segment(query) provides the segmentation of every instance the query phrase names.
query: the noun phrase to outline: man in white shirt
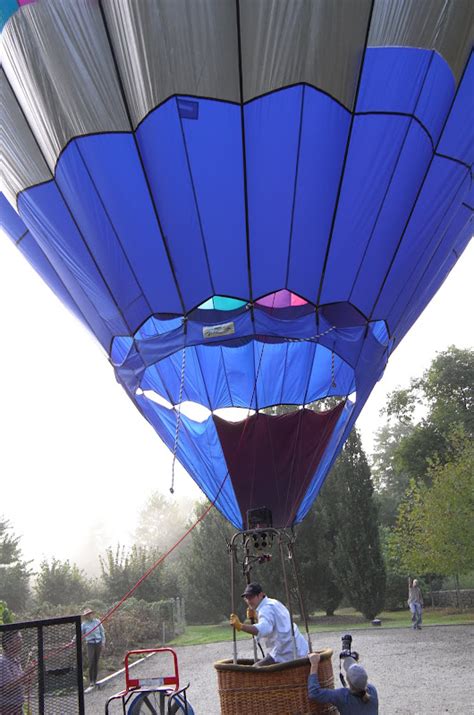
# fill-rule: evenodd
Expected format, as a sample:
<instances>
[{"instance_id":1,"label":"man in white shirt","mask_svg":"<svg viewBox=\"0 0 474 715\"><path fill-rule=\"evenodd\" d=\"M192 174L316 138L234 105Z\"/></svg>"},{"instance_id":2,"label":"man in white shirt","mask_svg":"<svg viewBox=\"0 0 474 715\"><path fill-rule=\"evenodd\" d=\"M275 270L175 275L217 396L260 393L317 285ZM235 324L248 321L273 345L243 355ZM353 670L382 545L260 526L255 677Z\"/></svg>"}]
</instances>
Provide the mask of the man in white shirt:
<instances>
[{"instance_id":1,"label":"man in white shirt","mask_svg":"<svg viewBox=\"0 0 474 715\"><path fill-rule=\"evenodd\" d=\"M293 630L289 611L280 601L267 597L259 583L249 583L242 595L248 606L247 614L250 619L256 618L257 623L250 625L242 623L236 614L231 614L230 623L235 628L264 640L268 652L264 658L256 662L256 666L270 665L276 663L280 663L307 656L309 651L307 642L299 631L298 627L293 622Z\"/></svg>"}]
</instances>

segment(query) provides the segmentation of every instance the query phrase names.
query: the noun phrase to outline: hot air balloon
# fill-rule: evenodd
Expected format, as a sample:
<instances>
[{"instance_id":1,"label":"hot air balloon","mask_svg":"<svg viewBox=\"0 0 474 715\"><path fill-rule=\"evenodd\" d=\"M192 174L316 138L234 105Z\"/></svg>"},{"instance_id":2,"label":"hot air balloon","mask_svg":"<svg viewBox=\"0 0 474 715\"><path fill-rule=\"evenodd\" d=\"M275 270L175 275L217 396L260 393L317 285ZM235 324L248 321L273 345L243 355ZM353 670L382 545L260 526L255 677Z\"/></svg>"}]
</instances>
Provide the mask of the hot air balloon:
<instances>
[{"instance_id":1,"label":"hot air balloon","mask_svg":"<svg viewBox=\"0 0 474 715\"><path fill-rule=\"evenodd\" d=\"M131 400L209 498L238 529L246 526L247 513L266 506L276 528L302 521L391 354L447 276L472 236L472 191L474 66L472 44L474 6L470 0L177 0L40 0L31 3L2 0L3 220L7 233L44 280L100 343ZM237 422L227 419L228 408L240 408L245 418ZM313 409L330 397L335 399L331 409ZM290 406L286 414L270 414L275 405Z\"/></svg>"}]
</instances>

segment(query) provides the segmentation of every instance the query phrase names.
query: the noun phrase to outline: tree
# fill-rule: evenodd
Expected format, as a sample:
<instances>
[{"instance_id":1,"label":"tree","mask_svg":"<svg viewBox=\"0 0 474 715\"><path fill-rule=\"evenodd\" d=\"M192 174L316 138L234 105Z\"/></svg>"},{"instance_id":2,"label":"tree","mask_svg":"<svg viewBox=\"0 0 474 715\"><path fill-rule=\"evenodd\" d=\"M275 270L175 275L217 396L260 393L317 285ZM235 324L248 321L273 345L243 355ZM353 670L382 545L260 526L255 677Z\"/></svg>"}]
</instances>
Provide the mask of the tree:
<instances>
[{"instance_id":1,"label":"tree","mask_svg":"<svg viewBox=\"0 0 474 715\"><path fill-rule=\"evenodd\" d=\"M421 378L412 379L408 388L396 390L390 395L383 413L388 417L388 423L378 431L373 459L373 474L382 525L393 528L397 520L397 512L412 479L418 488L423 484L430 487L433 476L431 466L436 463L440 465L455 461L457 446L450 436L455 429L460 429L467 438L472 440L474 436L474 350L460 350L452 345L448 350L437 355ZM403 539L400 533L395 537L401 544ZM391 537L386 543L391 544Z\"/></svg>"},{"instance_id":2,"label":"tree","mask_svg":"<svg viewBox=\"0 0 474 715\"><path fill-rule=\"evenodd\" d=\"M329 617L333 615L342 598L342 594L337 586L332 569L332 562L335 546L335 525L331 519L330 501L331 495L325 486L315 503L301 525L297 526L296 554L301 576L302 595L308 612L321 608Z\"/></svg>"},{"instance_id":3,"label":"tree","mask_svg":"<svg viewBox=\"0 0 474 715\"><path fill-rule=\"evenodd\" d=\"M397 419L400 423L413 426L412 430L399 441L393 457L397 469L412 478L429 484L431 479L429 468L431 463L435 458L443 464L452 458L452 444L448 436L455 425L459 426L469 438L474 438L474 351L467 349L462 350L452 346L446 351L438 354L421 378L412 380L408 389L395 391L390 395L385 412L390 419ZM415 410L417 406L425 411L425 416L415 424Z\"/></svg>"},{"instance_id":4,"label":"tree","mask_svg":"<svg viewBox=\"0 0 474 715\"><path fill-rule=\"evenodd\" d=\"M454 439L458 446L457 454L452 460L444 464L437 464L432 467L432 487L426 491L422 515L423 524L433 561L431 570L447 575L465 574L474 569L474 447L471 439L461 442L458 434Z\"/></svg>"},{"instance_id":5,"label":"tree","mask_svg":"<svg viewBox=\"0 0 474 715\"><path fill-rule=\"evenodd\" d=\"M406 608L407 594L407 569L402 566L399 552L391 546L392 533L391 529L385 526L380 526L380 538L385 567L386 573L386 582L384 606L386 610L397 610L402 608Z\"/></svg>"},{"instance_id":6,"label":"tree","mask_svg":"<svg viewBox=\"0 0 474 715\"><path fill-rule=\"evenodd\" d=\"M20 545L20 537L15 536L9 523L5 518L0 517L0 592L2 600L6 603L9 609L21 613L26 606L29 595L29 580L32 572L29 567L30 562L25 561L22 557Z\"/></svg>"},{"instance_id":7,"label":"tree","mask_svg":"<svg viewBox=\"0 0 474 715\"><path fill-rule=\"evenodd\" d=\"M119 544L114 551L110 546L106 551L104 558L100 556L100 561L105 599L111 602L118 601L129 592L149 569L154 564L158 561L160 554L157 549L133 545L129 551ZM159 564L142 582L133 594L136 598L149 602L159 601L164 598L163 587L165 564Z\"/></svg>"},{"instance_id":8,"label":"tree","mask_svg":"<svg viewBox=\"0 0 474 715\"><path fill-rule=\"evenodd\" d=\"M388 545L390 558L398 563L400 570L408 574L429 572L431 564L431 559L426 549L424 529L422 515L424 495L427 488L422 484L417 484L415 480L411 480L404 497L399 506L396 525L388 539Z\"/></svg>"},{"instance_id":9,"label":"tree","mask_svg":"<svg viewBox=\"0 0 474 715\"><path fill-rule=\"evenodd\" d=\"M471 439L466 437L462 431L457 430L450 435L451 450L455 455L450 462L432 464L430 471L432 483L429 487L424 484L412 482L399 509L396 527L391 538L392 551L397 553L406 571L422 573L433 572L442 574L446 576L466 573L474 568L474 555L472 547L474 540L474 521L472 517L474 509L474 450Z\"/></svg>"},{"instance_id":10,"label":"tree","mask_svg":"<svg viewBox=\"0 0 474 715\"><path fill-rule=\"evenodd\" d=\"M213 508L195 528L191 533L191 539L188 550L182 555L181 563L182 567L183 585L185 592L187 617L190 622L199 623L215 623L228 616L230 609L230 563L227 546L234 530L217 509ZM196 511L197 517L201 516L208 507L208 502L196 504Z\"/></svg>"},{"instance_id":11,"label":"tree","mask_svg":"<svg viewBox=\"0 0 474 715\"><path fill-rule=\"evenodd\" d=\"M10 623L14 622L13 621L13 617L12 612L8 608L5 601L0 601L0 625Z\"/></svg>"},{"instance_id":12,"label":"tree","mask_svg":"<svg viewBox=\"0 0 474 715\"><path fill-rule=\"evenodd\" d=\"M90 584L84 573L78 568L76 564L70 564L69 560L63 561L53 558L50 563L46 560L41 562L34 589L38 603L48 603L52 605L76 605L85 601L90 596Z\"/></svg>"},{"instance_id":13,"label":"tree","mask_svg":"<svg viewBox=\"0 0 474 715\"><path fill-rule=\"evenodd\" d=\"M353 606L370 620L383 609L385 585L385 570L379 537L377 508L374 499L374 493L369 466L357 431L353 430L347 441L345 446L336 463L333 473L329 478L337 482L336 487L339 499L339 519L333 565L333 571L339 588Z\"/></svg>"},{"instance_id":14,"label":"tree","mask_svg":"<svg viewBox=\"0 0 474 715\"><path fill-rule=\"evenodd\" d=\"M189 548L184 554L180 562L182 566L183 586L186 596L186 611L189 622L197 623L215 623L227 618L231 608L231 587L230 562L228 546L235 530L216 509L212 509L193 531ZM281 558L276 538L264 552L271 555L271 559L252 563L251 580L260 582L267 594L286 603L287 597L282 571ZM313 589L313 580L315 560L314 539L311 538L311 520L305 520L304 526L298 527L296 546L296 557L302 574L303 592L306 608L314 606ZM241 597L245 582L241 566L242 553L240 540L237 541L239 564L235 564L234 581L236 609L243 618L245 611L245 605ZM293 611L298 612L299 602L292 565L288 559L287 549L283 550ZM197 515L201 515L209 504L204 503L196 505Z\"/></svg>"},{"instance_id":15,"label":"tree","mask_svg":"<svg viewBox=\"0 0 474 715\"><path fill-rule=\"evenodd\" d=\"M474 437L474 350L468 349L461 349L451 346L447 351L439 354L419 382L418 386L422 391L429 406L429 413L430 421L441 429L450 431L454 424L461 426L468 437Z\"/></svg>"},{"instance_id":16,"label":"tree","mask_svg":"<svg viewBox=\"0 0 474 715\"><path fill-rule=\"evenodd\" d=\"M139 523L135 531L134 542L139 546L151 548L164 553L185 533L187 517L192 508L191 503L185 500L180 502L172 501L156 491L150 497L141 511L139 517ZM174 552L170 558L176 558L178 552Z\"/></svg>"},{"instance_id":17,"label":"tree","mask_svg":"<svg viewBox=\"0 0 474 715\"><path fill-rule=\"evenodd\" d=\"M376 434L374 451L372 457L372 472L381 523L386 526L391 526L395 524L398 506L408 486L410 476L404 468L404 460L400 460L399 455L400 443L414 432L414 425L409 421L398 421L393 425L389 423L380 428Z\"/></svg>"}]
</instances>

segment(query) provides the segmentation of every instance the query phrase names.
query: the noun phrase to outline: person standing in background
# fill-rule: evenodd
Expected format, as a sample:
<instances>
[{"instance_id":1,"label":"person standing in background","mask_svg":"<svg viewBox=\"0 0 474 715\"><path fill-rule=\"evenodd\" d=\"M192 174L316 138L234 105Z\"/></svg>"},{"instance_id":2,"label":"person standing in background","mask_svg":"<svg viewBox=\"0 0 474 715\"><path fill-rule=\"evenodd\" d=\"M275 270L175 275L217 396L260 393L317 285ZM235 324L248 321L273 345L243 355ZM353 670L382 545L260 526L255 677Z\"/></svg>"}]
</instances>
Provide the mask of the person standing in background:
<instances>
[{"instance_id":1,"label":"person standing in background","mask_svg":"<svg viewBox=\"0 0 474 715\"><path fill-rule=\"evenodd\" d=\"M105 645L105 631L99 619L94 617L94 611L90 608L86 608L82 614L81 632L87 646L87 651L89 671L89 678L90 682L88 687L85 692L90 692L96 685L98 673L99 659Z\"/></svg>"},{"instance_id":2,"label":"person standing in background","mask_svg":"<svg viewBox=\"0 0 474 715\"><path fill-rule=\"evenodd\" d=\"M412 616L412 627L416 630L421 630L423 603L423 597L417 579L411 580L411 577L408 577L408 603Z\"/></svg>"},{"instance_id":3,"label":"person standing in background","mask_svg":"<svg viewBox=\"0 0 474 715\"><path fill-rule=\"evenodd\" d=\"M24 711L25 698L24 689L31 685L32 676L35 666L29 666L24 670L21 664L21 656L23 641L21 633L16 630L10 630L2 633L2 648L3 652L0 655L0 715L23 715Z\"/></svg>"}]
</instances>

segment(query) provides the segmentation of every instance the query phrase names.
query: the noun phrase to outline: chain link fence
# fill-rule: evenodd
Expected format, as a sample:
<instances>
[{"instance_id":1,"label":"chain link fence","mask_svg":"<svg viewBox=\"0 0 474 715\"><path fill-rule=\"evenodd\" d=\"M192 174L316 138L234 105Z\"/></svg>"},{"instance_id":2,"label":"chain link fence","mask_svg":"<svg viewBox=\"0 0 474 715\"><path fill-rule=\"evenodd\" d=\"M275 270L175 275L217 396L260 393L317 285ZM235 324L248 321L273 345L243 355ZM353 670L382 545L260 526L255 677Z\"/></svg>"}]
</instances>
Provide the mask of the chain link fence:
<instances>
[{"instance_id":1,"label":"chain link fence","mask_svg":"<svg viewBox=\"0 0 474 715\"><path fill-rule=\"evenodd\" d=\"M0 661L0 714L5 715L16 715L21 712L27 715L84 715L84 707L81 632L81 616L66 617L0 625L1 648Z\"/></svg>"}]
</instances>

